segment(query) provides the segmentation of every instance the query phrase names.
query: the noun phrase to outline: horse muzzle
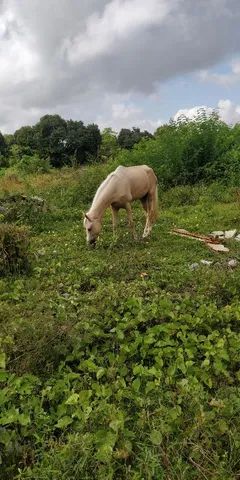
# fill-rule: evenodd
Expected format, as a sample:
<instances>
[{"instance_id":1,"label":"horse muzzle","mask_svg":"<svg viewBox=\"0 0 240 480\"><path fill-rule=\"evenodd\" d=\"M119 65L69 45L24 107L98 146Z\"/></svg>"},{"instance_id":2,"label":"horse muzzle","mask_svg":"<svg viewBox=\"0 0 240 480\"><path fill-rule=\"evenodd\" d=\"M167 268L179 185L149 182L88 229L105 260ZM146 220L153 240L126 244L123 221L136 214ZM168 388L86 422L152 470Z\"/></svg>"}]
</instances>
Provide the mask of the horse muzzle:
<instances>
[{"instance_id":1,"label":"horse muzzle","mask_svg":"<svg viewBox=\"0 0 240 480\"><path fill-rule=\"evenodd\" d=\"M97 246L96 245L96 240L94 239L92 239L88 241L88 245L92 246L93 247Z\"/></svg>"}]
</instances>

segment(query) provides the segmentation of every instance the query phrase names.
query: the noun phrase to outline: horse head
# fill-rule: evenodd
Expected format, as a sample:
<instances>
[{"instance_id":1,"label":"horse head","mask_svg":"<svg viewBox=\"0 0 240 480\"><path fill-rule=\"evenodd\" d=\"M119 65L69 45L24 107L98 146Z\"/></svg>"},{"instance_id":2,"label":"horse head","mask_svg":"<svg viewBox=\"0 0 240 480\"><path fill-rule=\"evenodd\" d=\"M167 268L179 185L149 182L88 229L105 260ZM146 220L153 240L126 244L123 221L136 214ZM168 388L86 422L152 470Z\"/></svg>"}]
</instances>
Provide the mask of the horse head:
<instances>
[{"instance_id":1,"label":"horse head","mask_svg":"<svg viewBox=\"0 0 240 480\"><path fill-rule=\"evenodd\" d=\"M86 239L87 243L91 245L95 245L96 243L96 241L100 233L101 229L101 223L98 219L94 218L89 218L91 217L87 214L85 214L84 219L84 226L86 230Z\"/></svg>"}]
</instances>

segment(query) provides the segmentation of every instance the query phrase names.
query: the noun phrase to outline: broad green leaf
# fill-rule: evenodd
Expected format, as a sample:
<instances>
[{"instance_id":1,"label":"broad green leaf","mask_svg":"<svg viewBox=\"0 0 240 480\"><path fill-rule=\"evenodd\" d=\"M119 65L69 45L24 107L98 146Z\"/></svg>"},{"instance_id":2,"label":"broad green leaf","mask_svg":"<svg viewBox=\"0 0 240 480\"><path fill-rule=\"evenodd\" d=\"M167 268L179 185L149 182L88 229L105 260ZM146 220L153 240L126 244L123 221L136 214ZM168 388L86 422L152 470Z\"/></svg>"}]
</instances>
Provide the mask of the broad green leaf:
<instances>
[{"instance_id":1,"label":"broad green leaf","mask_svg":"<svg viewBox=\"0 0 240 480\"><path fill-rule=\"evenodd\" d=\"M96 374L97 379L103 378L102 377L104 374L105 373L105 369L101 367L101 369L100 367Z\"/></svg>"},{"instance_id":2,"label":"broad green leaf","mask_svg":"<svg viewBox=\"0 0 240 480\"><path fill-rule=\"evenodd\" d=\"M72 418L68 416L65 416L58 420L58 421L56 425L57 428L63 429L65 428L73 422L73 419Z\"/></svg>"},{"instance_id":3,"label":"broad green leaf","mask_svg":"<svg viewBox=\"0 0 240 480\"><path fill-rule=\"evenodd\" d=\"M136 378L132 383L133 389L137 392L138 392L141 385L141 383L140 378Z\"/></svg>"},{"instance_id":4,"label":"broad green leaf","mask_svg":"<svg viewBox=\"0 0 240 480\"><path fill-rule=\"evenodd\" d=\"M73 393L73 394L69 396L65 403L68 405L74 405L78 403L79 398L79 394L75 393Z\"/></svg>"},{"instance_id":5,"label":"broad green leaf","mask_svg":"<svg viewBox=\"0 0 240 480\"><path fill-rule=\"evenodd\" d=\"M19 414L18 419L19 423L23 426L25 426L31 423L30 416L27 414Z\"/></svg>"},{"instance_id":6,"label":"broad green leaf","mask_svg":"<svg viewBox=\"0 0 240 480\"><path fill-rule=\"evenodd\" d=\"M157 430L153 430L150 435L150 439L154 445L160 445L162 442L162 434L161 432Z\"/></svg>"},{"instance_id":7,"label":"broad green leaf","mask_svg":"<svg viewBox=\"0 0 240 480\"><path fill-rule=\"evenodd\" d=\"M0 367L1 369L5 369L6 367L6 354L3 352L1 352L0 355Z\"/></svg>"}]
</instances>

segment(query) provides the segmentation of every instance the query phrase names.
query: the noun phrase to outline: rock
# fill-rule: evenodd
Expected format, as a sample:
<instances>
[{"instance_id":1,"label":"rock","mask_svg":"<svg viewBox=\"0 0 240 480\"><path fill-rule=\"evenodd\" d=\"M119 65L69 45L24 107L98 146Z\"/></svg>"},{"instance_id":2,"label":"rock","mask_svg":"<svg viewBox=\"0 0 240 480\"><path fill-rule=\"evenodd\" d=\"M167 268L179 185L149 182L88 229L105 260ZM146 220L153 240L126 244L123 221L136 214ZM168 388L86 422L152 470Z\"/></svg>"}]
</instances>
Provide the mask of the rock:
<instances>
[{"instance_id":1,"label":"rock","mask_svg":"<svg viewBox=\"0 0 240 480\"><path fill-rule=\"evenodd\" d=\"M236 259L232 259L228 261L228 267L232 268L236 268L238 264L238 261Z\"/></svg>"},{"instance_id":2,"label":"rock","mask_svg":"<svg viewBox=\"0 0 240 480\"><path fill-rule=\"evenodd\" d=\"M229 252L229 249L223 245L221 244L219 244L207 243L207 246L211 249L217 252Z\"/></svg>"},{"instance_id":3,"label":"rock","mask_svg":"<svg viewBox=\"0 0 240 480\"><path fill-rule=\"evenodd\" d=\"M37 254L41 256L44 256L46 253L45 249L43 248L39 250L38 250Z\"/></svg>"},{"instance_id":4,"label":"rock","mask_svg":"<svg viewBox=\"0 0 240 480\"><path fill-rule=\"evenodd\" d=\"M233 239L231 238L235 237L236 233L237 233L237 229L235 229L231 230L225 231L225 238L228 239Z\"/></svg>"},{"instance_id":5,"label":"rock","mask_svg":"<svg viewBox=\"0 0 240 480\"><path fill-rule=\"evenodd\" d=\"M70 294L66 292L67 293L63 293L62 295L65 299L69 298Z\"/></svg>"},{"instance_id":6,"label":"rock","mask_svg":"<svg viewBox=\"0 0 240 480\"><path fill-rule=\"evenodd\" d=\"M240 234L238 234L235 238L236 241L240 241Z\"/></svg>"},{"instance_id":7,"label":"rock","mask_svg":"<svg viewBox=\"0 0 240 480\"><path fill-rule=\"evenodd\" d=\"M225 238L225 236L224 231L214 231L210 234L215 238Z\"/></svg>"},{"instance_id":8,"label":"rock","mask_svg":"<svg viewBox=\"0 0 240 480\"><path fill-rule=\"evenodd\" d=\"M209 266L214 262L206 260L202 259L204 260L199 261L204 265L205 265Z\"/></svg>"},{"instance_id":9,"label":"rock","mask_svg":"<svg viewBox=\"0 0 240 480\"><path fill-rule=\"evenodd\" d=\"M40 198L42 197L35 196L30 197L31 200L37 202L41 204L44 203L44 199Z\"/></svg>"},{"instance_id":10,"label":"rock","mask_svg":"<svg viewBox=\"0 0 240 480\"><path fill-rule=\"evenodd\" d=\"M198 263L195 263L191 264L189 268L191 269L189 270L194 270L198 268L199 266L199 264Z\"/></svg>"}]
</instances>

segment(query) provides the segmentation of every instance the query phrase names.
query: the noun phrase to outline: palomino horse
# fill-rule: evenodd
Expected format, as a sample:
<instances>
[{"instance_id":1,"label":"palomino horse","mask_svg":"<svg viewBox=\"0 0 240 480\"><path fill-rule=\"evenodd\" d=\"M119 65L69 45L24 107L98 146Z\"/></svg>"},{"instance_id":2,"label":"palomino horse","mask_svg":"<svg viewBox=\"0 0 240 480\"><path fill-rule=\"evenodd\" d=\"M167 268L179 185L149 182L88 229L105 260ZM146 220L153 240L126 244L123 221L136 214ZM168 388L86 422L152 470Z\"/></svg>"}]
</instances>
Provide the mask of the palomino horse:
<instances>
[{"instance_id":1,"label":"palomino horse","mask_svg":"<svg viewBox=\"0 0 240 480\"><path fill-rule=\"evenodd\" d=\"M128 167L120 166L105 179L98 189L94 197L91 208L85 215L84 224L86 231L88 244L95 244L97 238L101 230L102 220L105 210L110 206L112 210L113 232L115 234L117 222L117 213L120 208L124 208L127 212L129 225L135 240L136 236L133 220L131 206L131 201L140 200L146 213L146 222L143 234L143 238L148 236L157 217L158 202L157 179L152 169L145 165Z\"/></svg>"}]
</instances>

